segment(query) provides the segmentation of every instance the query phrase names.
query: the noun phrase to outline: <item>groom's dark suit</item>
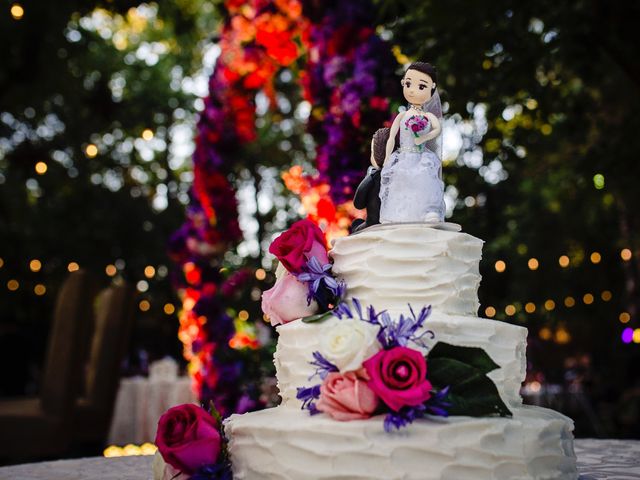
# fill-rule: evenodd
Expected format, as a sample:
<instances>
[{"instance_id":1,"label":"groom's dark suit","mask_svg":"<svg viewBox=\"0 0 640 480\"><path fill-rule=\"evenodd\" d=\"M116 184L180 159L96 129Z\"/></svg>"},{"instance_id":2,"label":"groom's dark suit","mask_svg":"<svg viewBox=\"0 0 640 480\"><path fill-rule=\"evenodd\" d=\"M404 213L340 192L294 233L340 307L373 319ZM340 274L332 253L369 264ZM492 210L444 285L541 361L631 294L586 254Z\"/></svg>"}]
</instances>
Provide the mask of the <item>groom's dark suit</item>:
<instances>
[{"instance_id":1,"label":"groom's dark suit","mask_svg":"<svg viewBox=\"0 0 640 480\"><path fill-rule=\"evenodd\" d=\"M365 177L359 185L354 196L354 205L356 209L367 209L366 221L357 218L352 224L352 232L358 231L372 225L379 224L381 201L379 197L380 187L380 169L370 166Z\"/></svg>"}]
</instances>

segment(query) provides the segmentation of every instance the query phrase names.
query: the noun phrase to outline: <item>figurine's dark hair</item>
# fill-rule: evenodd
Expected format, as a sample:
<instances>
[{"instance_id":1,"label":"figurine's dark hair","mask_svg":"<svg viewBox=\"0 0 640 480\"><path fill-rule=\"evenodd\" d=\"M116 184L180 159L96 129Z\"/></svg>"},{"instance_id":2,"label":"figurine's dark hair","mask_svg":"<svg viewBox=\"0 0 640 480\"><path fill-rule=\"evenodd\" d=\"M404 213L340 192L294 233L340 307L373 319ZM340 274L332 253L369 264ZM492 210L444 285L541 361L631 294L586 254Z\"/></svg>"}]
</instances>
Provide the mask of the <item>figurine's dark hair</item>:
<instances>
[{"instance_id":1,"label":"figurine's dark hair","mask_svg":"<svg viewBox=\"0 0 640 480\"><path fill-rule=\"evenodd\" d=\"M376 131L373 136L373 158L378 167L381 168L383 167L384 161L386 154L386 145L390 135L390 128L381 128Z\"/></svg>"},{"instance_id":2,"label":"figurine's dark hair","mask_svg":"<svg viewBox=\"0 0 640 480\"><path fill-rule=\"evenodd\" d=\"M433 81L435 85L437 82L437 72L435 67L429 63L425 62L413 62L407 69L405 73L411 70L415 70L425 74L429 76ZM436 86L433 86L431 94L433 95L436 89Z\"/></svg>"}]
</instances>

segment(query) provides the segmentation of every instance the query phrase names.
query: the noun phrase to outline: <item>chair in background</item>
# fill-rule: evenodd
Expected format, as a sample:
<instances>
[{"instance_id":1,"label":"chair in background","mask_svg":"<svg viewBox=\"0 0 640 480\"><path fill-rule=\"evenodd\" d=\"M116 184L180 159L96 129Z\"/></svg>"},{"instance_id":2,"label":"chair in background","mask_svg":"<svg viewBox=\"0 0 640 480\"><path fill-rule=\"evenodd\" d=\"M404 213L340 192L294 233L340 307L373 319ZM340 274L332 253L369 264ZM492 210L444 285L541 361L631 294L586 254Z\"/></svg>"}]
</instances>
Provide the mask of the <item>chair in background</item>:
<instances>
[{"instance_id":1,"label":"chair in background","mask_svg":"<svg viewBox=\"0 0 640 480\"><path fill-rule=\"evenodd\" d=\"M46 359L39 396L34 398L23 398L0 401L0 457L15 461L27 459L48 457L62 454L68 449L71 439L73 406L79 392L82 369L82 345L93 321L92 302L97 290L96 285L89 273L80 270L70 274L62 286L57 296L51 329L48 339Z\"/></svg>"},{"instance_id":2,"label":"chair in background","mask_svg":"<svg viewBox=\"0 0 640 480\"><path fill-rule=\"evenodd\" d=\"M120 378L120 367L128 346L134 313L135 289L129 284L123 283L118 285L113 285L103 290L96 299L95 318L85 369L83 390L75 403L73 435L74 441L104 445L107 437Z\"/></svg>"}]
</instances>

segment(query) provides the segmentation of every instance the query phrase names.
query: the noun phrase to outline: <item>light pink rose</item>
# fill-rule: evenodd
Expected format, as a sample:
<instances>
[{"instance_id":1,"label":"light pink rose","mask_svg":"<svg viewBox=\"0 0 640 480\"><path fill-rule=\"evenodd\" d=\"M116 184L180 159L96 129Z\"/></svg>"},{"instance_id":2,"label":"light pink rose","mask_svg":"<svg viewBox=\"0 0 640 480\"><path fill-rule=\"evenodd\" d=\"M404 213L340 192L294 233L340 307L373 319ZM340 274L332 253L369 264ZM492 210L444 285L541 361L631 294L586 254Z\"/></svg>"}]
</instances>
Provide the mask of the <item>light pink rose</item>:
<instances>
[{"instance_id":1,"label":"light pink rose","mask_svg":"<svg viewBox=\"0 0 640 480\"><path fill-rule=\"evenodd\" d=\"M271 289L263 292L262 297L262 310L270 319L272 325L284 324L300 318L314 314L318 311L318 306L316 301L312 300L310 304L307 303L308 289L307 285L297 280L295 276L287 271L275 284Z\"/></svg>"},{"instance_id":2,"label":"light pink rose","mask_svg":"<svg viewBox=\"0 0 640 480\"><path fill-rule=\"evenodd\" d=\"M359 378L357 372L349 372L342 374L335 372L328 374L320 388L321 394L316 406L318 410L328 414L333 418L340 421L345 421L369 418L377 408L379 401L375 393L369 388L365 379Z\"/></svg>"},{"instance_id":3,"label":"light pink rose","mask_svg":"<svg viewBox=\"0 0 640 480\"><path fill-rule=\"evenodd\" d=\"M367 371L370 377L368 385L392 410L398 411L404 406L416 406L422 404L431 397L431 383L426 379L427 367L426 360L421 352L405 347L395 347L389 350L383 350L364 362L363 366Z\"/></svg>"}]
</instances>

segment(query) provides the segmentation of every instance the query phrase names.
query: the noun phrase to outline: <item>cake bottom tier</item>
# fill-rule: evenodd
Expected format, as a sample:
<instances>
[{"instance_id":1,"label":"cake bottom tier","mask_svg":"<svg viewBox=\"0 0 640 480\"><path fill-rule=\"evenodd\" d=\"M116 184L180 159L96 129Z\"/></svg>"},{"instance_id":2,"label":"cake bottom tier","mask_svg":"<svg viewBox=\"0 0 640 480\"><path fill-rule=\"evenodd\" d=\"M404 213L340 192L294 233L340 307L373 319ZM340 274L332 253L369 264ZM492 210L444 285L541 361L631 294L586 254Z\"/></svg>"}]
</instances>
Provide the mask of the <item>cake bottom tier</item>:
<instances>
[{"instance_id":1,"label":"cake bottom tier","mask_svg":"<svg viewBox=\"0 0 640 480\"><path fill-rule=\"evenodd\" d=\"M279 479L286 480L337 480L410 479L431 480L533 479L574 480L578 478L573 447L572 420L553 410L529 406L513 408L513 418L436 417L417 421L408 427L391 433L383 431L383 416L360 421L338 422L323 414L309 416L306 411L282 406L274 408L230 417L225 421L225 432L228 439L235 480Z\"/></svg>"}]
</instances>

